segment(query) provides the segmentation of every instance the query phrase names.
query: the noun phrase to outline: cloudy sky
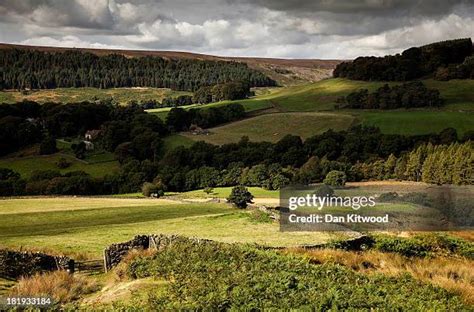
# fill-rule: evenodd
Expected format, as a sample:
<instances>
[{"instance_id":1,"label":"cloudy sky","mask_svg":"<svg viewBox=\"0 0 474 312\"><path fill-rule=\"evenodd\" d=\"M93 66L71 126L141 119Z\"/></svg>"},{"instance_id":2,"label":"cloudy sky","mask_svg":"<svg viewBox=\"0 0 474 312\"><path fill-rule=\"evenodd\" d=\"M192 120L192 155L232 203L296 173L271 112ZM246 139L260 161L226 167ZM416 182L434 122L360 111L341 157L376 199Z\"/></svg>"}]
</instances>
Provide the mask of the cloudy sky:
<instances>
[{"instance_id":1,"label":"cloudy sky","mask_svg":"<svg viewBox=\"0 0 474 312\"><path fill-rule=\"evenodd\" d=\"M464 37L474 37L474 0L224 0L7 0L0 0L0 42L24 44L76 47L115 48L188 51L219 55L303 58L351 58L361 55L383 55L396 52L414 45L420 45L435 41Z\"/></svg>"}]
</instances>

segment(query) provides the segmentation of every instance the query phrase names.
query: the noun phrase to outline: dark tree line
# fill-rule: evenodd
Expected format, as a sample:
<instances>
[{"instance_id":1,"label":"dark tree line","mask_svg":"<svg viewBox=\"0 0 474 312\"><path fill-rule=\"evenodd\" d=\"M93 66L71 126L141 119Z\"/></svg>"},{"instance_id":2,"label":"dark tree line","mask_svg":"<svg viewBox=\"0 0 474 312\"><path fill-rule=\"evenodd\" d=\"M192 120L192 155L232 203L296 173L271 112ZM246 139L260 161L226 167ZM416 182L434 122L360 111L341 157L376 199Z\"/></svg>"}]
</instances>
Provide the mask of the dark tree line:
<instances>
[{"instance_id":1,"label":"dark tree line","mask_svg":"<svg viewBox=\"0 0 474 312\"><path fill-rule=\"evenodd\" d=\"M187 59L168 59L150 56L130 58L116 54L100 56L91 53L76 51L54 52L55 53L21 49L1 49L0 54L0 89L49 89L61 87L90 87L103 88L126 87L159 87L181 90L194 91L202 87L232 81L244 81L250 86L273 86L277 83L259 71L249 68L246 64L237 62L197 60Z\"/></svg>"},{"instance_id":2,"label":"dark tree line","mask_svg":"<svg viewBox=\"0 0 474 312\"><path fill-rule=\"evenodd\" d=\"M222 83L211 86L204 86L195 91L193 96L187 95L183 95L175 97L168 97L163 99L162 103L158 103L157 101L153 100L140 103L141 106L145 109L164 107L176 107L189 105L197 103L198 104L204 104L228 100L233 100L246 99L254 93L250 90L250 86L246 83L240 82L228 82L226 83Z\"/></svg>"},{"instance_id":3,"label":"dark tree line","mask_svg":"<svg viewBox=\"0 0 474 312\"><path fill-rule=\"evenodd\" d=\"M419 181L427 183L438 184L472 185L474 181L474 146L472 141L468 141L464 143L452 143L448 145L434 145L430 143L423 144L412 150L397 157L392 154L387 158L364 163L358 163L352 167L352 172L357 179L372 180L398 179L400 180Z\"/></svg>"},{"instance_id":4,"label":"dark tree line","mask_svg":"<svg viewBox=\"0 0 474 312\"><path fill-rule=\"evenodd\" d=\"M446 67L439 67L435 74L435 79L445 81L452 79L474 79L474 56L470 56L465 59L463 63L458 65L456 64L451 64Z\"/></svg>"},{"instance_id":5,"label":"dark tree line","mask_svg":"<svg viewBox=\"0 0 474 312\"><path fill-rule=\"evenodd\" d=\"M162 102L158 107L174 107L190 105L194 103L193 98L192 96L188 95L180 95L182 96L164 98Z\"/></svg>"},{"instance_id":6,"label":"dark tree line","mask_svg":"<svg viewBox=\"0 0 474 312\"><path fill-rule=\"evenodd\" d=\"M383 177L404 177L417 180L463 184L470 179L470 173L458 169L467 164L459 161L454 163L449 177L440 177L429 172L438 172L446 166L441 158L472 159L472 145L463 145L462 149L435 147L441 144L448 145L459 141L455 129L447 129L436 135L408 136L382 134L377 128L357 126L345 131L336 132L331 130L303 141L300 137L288 135L276 143L260 142L250 142L247 137L236 143L217 146L202 142L198 142L187 148L182 146L165 152L162 139L170 132L186 126L192 122L204 126L242 116L244 112L242 105L234 104L206 109L184 110L175 108L165 124L155 115L145 113L139 106L116 107L112 105L85 103L63 105L53 104L39 105L33 102L23 102L16 105L0 105L0 128L2 152L10 151L33 142L40 142L44 151L55 152L54 137L83 137L85 130L100 129L100 134L95 142L99 147L114 153L121 166L119 171L100 178L94 178L82 172L61 174L57 171L37 171L27 180L8 170L0 171L1 195L40 194L107 194L139 191L145 181L171 191L182 191L205 187L230 186L241 184L277 189L291 182L308 183L322 182L328 173L335 170L344 172L350 181L380 177L379 166L384 165ZM419 158L413 153L422 145L432 146L434 156ZM436 168L418 172L414 179L407 164L418 162L418 167ZM407 160L403 175L396 174L391 164ZM474 135L467 133L462 141L472 140Z\"/></svg>"},{"instance_id":7,"label":"dark tree line","mask_svg":"<svg viewBox=\"0 0 474 312\"><path fill-rule=\"evenodd\" d=\"M185 131L189 129L192 124L203 128L207 128L215 126L244 118L246 114L243 105L236 103L231 103L231 104L207 108L195 108L187 110L180 108L172 108L169 112L166 118L166 124L171 131Z\"/></svg>"},{"instance_id":8,"label":"dark tree line","mask_svg":"<svg viewBox=\"0 0 474 312\"><path fill-rule=\"evenodd\" d=\"M446 67L452 64L460 64L473 53L473 46L470 38L439 42L420 47L414 47L406 50L399 54L382 57L359 57L351 62L343 62L336 67L333 73L334 77L338 77L347 78L355 80L376 81L404 81L416 79L436 72L441 67ZM469 78L466 75L462 78Z\"/></svg>"},{"instance_id":9,"label":"dark tree line","mask_svg":"<svg viewBox=\"0 0 474 312\"><path fill-rule=\"evenodd\" d=\"M163 153L160 137L163 125L154 128L158 122L152 115L132 113L128 120L110 120L104 124L103 144L110 144L107 149L114 150L121 164L120 171L101 178L93 178L82 172L61 174L57 171L40 171L33 173L30 179L25 180L10 170L0 170L1 195L42 194L109 194L139 191L145 181L160 186L160 190L183 191L199 188L244 184L250 186L260 186L269 189L277 189L290 183L311 183L322 182L331 171L337 170L345 173L349 182L364 179L384 179L395 178L438 183L472 184L472 164L474 153L471 141L462 144L456 143L458 139L455 129L447 129L439 134L419 136L385 135L375 128L358 126L341 132L328 131L302 141L300 137L288 135L276 143L251 142L244 137L240 142L218 146L199 141L188 148L180 147ZM472 139L472 134L467 136L464 140Z\"/></svg>"},{"instance_id":10,"label":"dark tree line","mask_svg":"<svg viewBox=\"0 0 474 312\"><path fill-rule=\"evenodd\" d=\"M366 89L361 89L351 93L338 101L346 104L345 107L356 109L389 109L404 108L427 107L438 107L442 105L443 101L438 90L434 89L428 89L420 80L390 87L387 83L382 87L378 88L375 92L371 93Z\"/></svg>"},{"instance_id":11,"label":"dark tree line","mask_svg":"<svg viewBox=\"0 0 474 312\"><path fill-rule=\"evenodd\" d=\"M16 104L0 104L0 155L5 155L35 143L41 143L42 154L50 154L55 152L55 138L76 137L82 138L87 130L100 129L102 133L97 143L104 149L116 153L119 160L124 159L131 155L140 160L149 159L155 159L160 156L162 149L161 139L171 131L179 131L188 130L191 125L206 128L244 118L245 111L242 105L235 103L216 107L185 110L178 108L171 109L165 123L158 117L145 112L141 106L132 104L125 107L108 104L84 102L64 105L56 103L46 103L41 105L35 102L24 101ZM78 150L82 147L82 152L74 152L78 155L85 153L85 146L77 145Z\"/></svg>"},{"instance_id":12,"label":"dark tree line","mask_svg":"<svg viewBox=\"0 0 474 312\"><path fill-rule=\"evenodd\" d=\"M196 103L204 104L213 102L217 102L225 100L235 100L244 99L251 95L250 87L247 83L237 82L227 82L229 83L217 84L212 86L208 86L202 87L195 92L192 100Z\"/></svg>"},{"instance_id":13,"label":"dark tree line","mask_svg":"<svg viewBox=\"0 0 474 312\"><path fill-rule=\"evenodd\" d=\"M328 173L334 170L345 172L349 181L356 181L364 178L357 170L357 165L361 163L370 163L391 157L399 157L411 151L421 144L429 142L433 145L444 144L450 144L457 141L457 134L450 129L436 135L414 136L388 135L382 134L377 128L356 126L347 131L336 132L331 131L309 138L303 142L300 137L288 135L275 144L263 142L250 142L246 138L237 143L216 146L203 142L199 142L188 148L181 147L166 153L159 163L156 179L169 190L176 191L190 190L197 188L243 184L251 186L260 186L270 189L276 189L291 182L306 183L322 182Z\"/></svg>"}]
</instances>

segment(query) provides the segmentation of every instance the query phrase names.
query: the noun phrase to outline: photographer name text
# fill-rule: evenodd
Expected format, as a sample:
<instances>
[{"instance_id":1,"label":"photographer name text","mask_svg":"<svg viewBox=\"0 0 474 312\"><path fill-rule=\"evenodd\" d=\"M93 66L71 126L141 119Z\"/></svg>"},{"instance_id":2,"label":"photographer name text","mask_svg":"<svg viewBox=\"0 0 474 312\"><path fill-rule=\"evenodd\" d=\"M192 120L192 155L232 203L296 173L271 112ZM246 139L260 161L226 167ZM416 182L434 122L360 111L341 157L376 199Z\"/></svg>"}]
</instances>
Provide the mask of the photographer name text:
<instances>
[{"instance_id":1,"label":"photographer name text","mask_svg":"<svg viewBox=\"0 0 474 312\"><path fill-rule=\"evenodd\" d=\"M324 214L312 214L304 216L299 216L295 214L290 214L288 217L288 221L291 223L312 223L310 224L319 223L389 223L389 217L388 213L383 216L366 216L358 214L351 213L351 214L342 215Z\"/></svg>"}]
</instances>

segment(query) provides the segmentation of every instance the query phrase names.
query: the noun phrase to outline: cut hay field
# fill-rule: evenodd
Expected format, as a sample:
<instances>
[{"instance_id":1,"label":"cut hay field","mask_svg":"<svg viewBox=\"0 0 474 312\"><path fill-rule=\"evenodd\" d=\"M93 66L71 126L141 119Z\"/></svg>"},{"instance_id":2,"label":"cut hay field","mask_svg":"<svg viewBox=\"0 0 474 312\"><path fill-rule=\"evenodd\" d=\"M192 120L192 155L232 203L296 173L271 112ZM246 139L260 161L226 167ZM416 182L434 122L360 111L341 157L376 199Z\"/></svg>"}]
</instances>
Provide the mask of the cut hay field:
<instances>
[{"instance_id":1,"label":"cut hay field","mask_svg":"<svg viewBox=\"0 0 474 312\"><path fill-rule=\"evenodd\" d=\"M104 100L112 99L116 102L125 105L132 101L142 102L140 101L155 100L160 102L166 97L173 97L181 95L192 94L191 92L174 91L170 89L160 88L115 88L109 89L87 88L56 88L58 89L34 90L25 92L13 91L0 91L0 103L13 103L25 100L35 101L39 103L52 102L68 103L85 101Z\"/></svg>"},{"instance_id":2,"label":"cut hay field","mask_svg":"<svg viewBox=\"0 0 474 312\"><path fill-rule=\"evenodd\" d=\"M320 134L330 129L337 131L346 129L352 125L355 121L354 117L348 114L324 113L276 113L272 114L265 114L235 122L222 126L209 129L210 135L194 135L190 133L182 133L183 136L196 141L204 141L215 144L222 144L234 142L238 142L242 136L248 136L251 141L263 141L276 142L288 134L298 135L303 138L307 138L317 134Z\"/></svg>"},{"instance_id":3,"label":"cut hay field","mask_svg":"<svg viewBox=\"0 0 474 312\"><path fill-rule=\"evenodd\" d=\"M125 241L138 234L162 233L167 234L181 234L187 236L193 236L227 242L255 243L272 246L295 246L301 244L321 243L340 236L340 234L303 232L299 233L280 233L278 223L262 223L255 220L250 213L233 208L227 204L211 203L185 203L159 199L89 198L58 197L47 199L43 198L7 199L0 200L0 209L2 220L0 224L0 243L2 247L43 250L68 254L77 257L100 258L103 249L111 243Z\"/></svg>"}]
</instances>

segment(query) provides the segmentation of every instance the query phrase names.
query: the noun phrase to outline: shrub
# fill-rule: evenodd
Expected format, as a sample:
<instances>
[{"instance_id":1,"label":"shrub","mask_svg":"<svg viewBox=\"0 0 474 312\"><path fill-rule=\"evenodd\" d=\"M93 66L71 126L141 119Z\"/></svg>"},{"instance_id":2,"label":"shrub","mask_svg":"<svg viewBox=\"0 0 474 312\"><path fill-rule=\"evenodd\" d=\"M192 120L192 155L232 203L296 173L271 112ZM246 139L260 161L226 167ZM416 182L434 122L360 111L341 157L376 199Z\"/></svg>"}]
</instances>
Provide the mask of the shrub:
<instances>
[{"instance_id":1,"label":"shrub","mask_svg":"<svg viewBox=\"0 0 474 312\"><path fill-rule=\"evenodd\" d=\"M374 248L380 251L385 252L392 252L400 254L404 256L411 257L415 256L418 257L425 257L430 255L430 250L429 246L418 241L413 239L409 239L397 237L382 236L382 237L377 238Z\"/></svg>"},{"instance_id":2,"label":"shrub","mask_svg":"<svg viewBox=\"0 0 474 312\"><path fill-rule=\"evenodd\" d=\"M60 169L65 169L71 166L71 162L67 161L64 157L62 157L56 162L56 166Z\"/></svg>"},{"instance_id":3,"label":"shrub","mask_svg":"<svg viewBox=\"0 0 474 312\"><path fill-rule=\"evenodd\" d=\"M76 144L72 144L71 147L74 153L76 158L80 159L84 159L85 157L86 150L86 146L85 142L81 141L80 143Z\"/></svg>"},{"instance_id":4,"label":"shrub","mask_svg":"<svg viewBox=\"0 0 474 312\"><path fill-rule=\"evenodd\" d=\"M41 142L39 152L42 155L46 155L53 154L57 152L56 142L55 138L51 137L47 137Z\"/></svg>"},{"instance_id":5,"label":"shrub","mask_svg":"<svg viewBox=\"0 0 474 312\"><path fill-rule=\"evenodd\" d=\"M400 254L407 257L424 257L436 255L457 255L465 257L469 259L474 259L474 243L444 234L433 234L421 234L406 238L402 237L397 237L385 235L374 235L370 237L375 241L373 248L383 252L392 252Z\"/></svg>"},{"instance_id":6,"label":"shrub","mask_svg":"<svg viewBox=\"0 0 474 312\"><path fill-rule=\"evenodd\" d=\"M252 203L252 200L254 197L248 190L245 186L240 185L238 186L233 187L230 195L227 199L227 201L235 205L236 207L241 208L246 208L248 203Z\"/></svg>"},{"instance_id":7,"label":"shrub","mask_svg":"<svg viewBox=\"0 0 474 312\"><path fill-rule=\"evenodd\" d=\"M50 296L58 303L64 303L78 299L83 295L91 293L98 290L98 286L91 280L73 275L63 271L56 271L51 273L37 274L31 277L25 278L21 278L16 286L11 291L11 295L18 296L32 297L41 296Z\"/></svg>"},{"instance_id":8,"label":"shrub","mask_svg":"<svg viewBox=\"0 0 474 312\"><path fill-rule=\"evenodd\" d=\"M142 187L142 192L145 197L160 197L164 195L163 188L158 185L149 182L145 182Z\"/></svg>"},{"instance_id":9,"label":"shrub","mask_svg":"<svg viewBox=\"0 0 474 312\"><path fill-rule=\"evenodd\" d=\"M203 191L204 191L204 193L208 194L208 195L212 193L213 193L213 188L211 187L205 187Z\"/></svg>"},{"instance_id":10,"label":"shrub","mask_svg":"<svg viewBox=\"0 0 474 312\"><path fill-rule=\"evenodd\" d=\"M323 197L330 196L334 195L334 190L329 186L325 184L321 184L323 185L318 186L314 192L312 193L318 197Z\"/></svg>"},{"instance_id":11,"label":"shrub","mask_svg":"<svg viewBox=\"0 0 474 312\"><path fill-rule=\"evenodd\" d=\"M411 203L419 205L431 207L433 204L432 200L428 197L428 194L424 193L415 192L411 192L401 196L400 199L402 201Z\"/></svg>"},{"instance_id":12,"label":"shrub","mask_svg":"<svg viewBox=\"0 0 474 312\"><path fill-rule=\"evenodd\" d=\"M323 182L324 182L324 184L332 186L344 186L347 180L347 177L345 173L341 171L335 170L329 172Z\"/></svg>"},{"instance_id":13,"label":"shrub","mask_svg":"<svg viewBox=\"0 0 474 312\"><path fill-rule=\"evenodd\" d=\"M378 201L383 202L387 202L397 200L399 196L398 193L394 192L386 192L388 193L383 193L378 197Z\"/></svg>"},{"instance_id":14,"label":"shrub","mask_svg":"<svg viewBox=\"0 0 474 312\"><path fill-rule=\"evenodd\" d=\"M182 238L178 238L152 256L137 256L128 265L128 275L135 278L156 277L168 280L168 286L165 291L154 289L150 290L146 310L250 310L254 311L269 310L307 310L324 311L349 310L354 311L381 310L461 310L466 308L456 296L441 288L419 282L408 275L389 277L381 275L365 275L336 264L313 265L308 258L280 254L274 251L262 250L248 246L203 241L199 242Z\"/></svg>"}]
</instances>

